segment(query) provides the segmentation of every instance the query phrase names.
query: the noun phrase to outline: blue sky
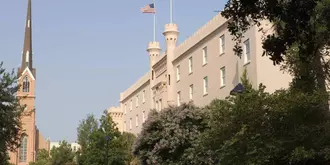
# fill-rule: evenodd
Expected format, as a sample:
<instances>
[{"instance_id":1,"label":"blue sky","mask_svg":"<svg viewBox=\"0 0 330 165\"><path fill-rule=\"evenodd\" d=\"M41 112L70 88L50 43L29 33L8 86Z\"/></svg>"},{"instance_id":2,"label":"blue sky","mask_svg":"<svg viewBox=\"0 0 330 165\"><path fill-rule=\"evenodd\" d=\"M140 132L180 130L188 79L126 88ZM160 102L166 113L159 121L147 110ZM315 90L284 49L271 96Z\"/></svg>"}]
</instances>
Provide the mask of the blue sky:
<instances>
[{"instance_id":1,"label":"blue sky","mask_svg":"<svg viewBox=\"0 0 330 165\"><path fill-rule=\"evenodd\" d=\"M80 120L84 119L89 112L101 116L103 110L111 106L119 105L119 93L125 90L138 79L148 71L149 61L146 50L148 42L153 39L153 18L151 14L141 14L140 9L153 1L150 0L129 0L125 1L99 0L95 1L87 0L32 0L33 40L34 66L37 70L36 95L36 115L37 125L45 137L50 137L52 141L65 140L76 141L76 129ZM21 58L21 53L23 46L23 42L27 0L0 0L0 61L4 61L4 66L8 71L19 66ZM222 10L226 0L173 0L173 12L174 22L177 23L180 31L179 42L183 41L211 19L216 14L213 10ZM156 37L164 49L164 38L162 34L165 24L169 22L169 0L158 0L156 3L157 13Z\"/></svg>"}]
</instances>

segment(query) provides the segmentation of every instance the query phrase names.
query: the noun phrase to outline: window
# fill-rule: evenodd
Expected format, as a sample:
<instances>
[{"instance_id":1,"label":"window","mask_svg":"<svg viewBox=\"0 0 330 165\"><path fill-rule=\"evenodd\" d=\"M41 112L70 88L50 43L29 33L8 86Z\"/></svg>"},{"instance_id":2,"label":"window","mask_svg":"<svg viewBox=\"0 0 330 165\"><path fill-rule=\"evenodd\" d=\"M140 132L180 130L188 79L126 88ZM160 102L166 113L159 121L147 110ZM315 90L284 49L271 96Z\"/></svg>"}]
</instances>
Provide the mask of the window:
<instances>
[{"instance_id":1,"label":"window","mask_svg":"<svg viewBox=\"0 0 330 165\"><path fill-rule=\"evenodd\" d=\"M142 114L142 121L144 124L145 120L145 111L143 111Z\"/></svg>"},{"instance_id":2,"label":"window","mask_svg":"<svg viewBox=\"0 0 330 165\"><path fill-rule=\"evenodd\" d=\"M176 72L177 76L176 74L177 78L176 76L178 82L180 79L180 65L178 65L176 69Z\"/></svg>"},{"instance_id":3,"label":"window","mask_svg":"<svg viewBox=\"0 0 330 165\"><path fill-rule=\"evenodd\" d=\"M19 151L19 161L22 162L26 162L27 160L27 136L23 136L21 140L21 145Z\"/></svg>"},{"instance_id":4,"label":"window","mask_svg":"<svg viewBox=\"0 0 330 165\"><path fill-rule=\"evenodd\" d=\"M203 93L205 96L208 92L208 77L207 76L203 78Z\"/></svg>"},{"instance_id":5,"label":"window","mask_svg":"<svg viewBox=\"0 0 330 165\"><path fill-rule=\"evenodd\" d=\"M156 110L160 110L158 108L158 101L156 101Z\"/></svg>"},{"instance_id":6,"label":"window","mask_svg":"<svg viewBox=\"0 0 330 165\"><path fill-rule=\"evenodd\" d=\"M225 52L225 36L223 35L219 38L220 46L220 54L224 54Z\"/></svg>"},{"instance_id":7,"label":"window","mask_svg":"<svg viewBox=\"0 0 330 165\"><path fill-rule=\"evenodd\" d=\"M23 81L23 92L29 92L30 84L29 80L27 76L26 75Z\"/></svg>"},{"instance_id":8,"label":"window","mask_svg":"<svg viewBox=\"0 0 330 165\"><path fill-rule=\"evenodd\" d=\"M179 92L181 91L177 92L177 106L180 106L181 98L181 92Z\"/></svg>"},{"instance_id":9,"label":"window","mask_svg":"<svg viewBox=\"0 0 330 165\"><path fill-rule=\"evenodd\" d=\"M132 100L130 100L130 111L132 111L132 106L133 108L132 101Z\"/></svg>"},{"instance_id":10,"label":"window","mask_svg":"<svg viewBox=\"0 0 330 165\"><path fill-rule=\"evenodd\" d=\"M193 98L193 85L192 83L189 87L189 99L192 100Z\"/></svg>"},{"instance_id":11,"label":"window","mask_svg":"<svg viewBox=\"0 0 330 165\"><path fill-rule=\"evenodd\" d=\"M128 113L127 112L127 104L125 104L124 109L124 114Z\"/></svg>"},{"instance_id":12,"label":"window","mask_svg":"<svg viewBox=\"0 0 330 165\"><path fill-rule=\"evenodd\" d=\"M159 110L162 110L162 99L160 99L159 102Z\"/></svg>"},{"instance_id":13,"label":"window","mask_svg":"<svg viewBox=\"0 0 330 165\"><path fill-rule=\"evenodd\" d=\"M203 50L203 65L207 64L208 62L207 48L208 47L204 47Z\"/></svg>"},{"instance_id":14,"label":"window","mask_svg":"<svg viewBox=\"0 0 330 165\"><path fill-rule=\"evenodd\" d=\"M136 107L140 106L139 105L139 98L137 94L136 99Z\"/></svg>"},{"instance_id":15,"label":"window","mask_svg":"<svg viewBox=\"0 0 330 165\"><path fill-rule=\"evenodd\" d=\"M127 124L125 120L124 123L124 131L127 131Z\"/></svg>"},{"instance_id":16,"label":"window","mask_svg":"<svg viewBox=\"0 0 330 165\"><path fill-rule=\"evenodd\" d=\"M138 123L139 123L138 119L138 115L137 114L135 119L136 127L138 127Z\"/></svg>"},{"instance_id":17,"label":"window","mask_svg":"<svg viewBox=\"0 0 330 165\"><path fill-rule=\"evenodd\" d=\"M168 85L170 85L171 79L170 80L170 75L168 75Z\"/></svg>"},{"instance_id":18,"label":"window","mask_svg":"<svg viewBox=\"0 0 330 165\"><path fill-rule=\"evenodd\" d=\"M244 40L244 64L248 63L248 61L249 63L251 59L250 52L250 43L248 38L245 42Z\"/></svg>"},{"instance_id":19,"label":"window","mask_svg":"<svg viewBox=\"0 0 330 165\"><path fill-rule=\"evenodd\" d=\"M132 127L132 118L130 118L130 124L129 122L130 126L129 125L131 131Z\"/></svg>"},{"instance_id":20,"label":"window","mask_svg":"<svg viewBox=\"0 0 330 165\"><path fill-rule=\"evenodd\" d=\"M142 100L144 104L145 102L145 90L144 90L142 96Z\"/></svg>"},{"instance_id":21,"label":"window","mask_svg":"<svg viewBox=\"0 0 330 165\"><path fill-rule=\"evenodd\" d=\"M220 70L220 85L221 87L225 86L226 81L224 80L226 79L225 76L226 76L225 71L225 67L222 67Z\"/></svg>"},{"instance_id":22,"label":"window","mask_svg":"<svg viewBox=\"0 0 330 165\"><path fill-rule=\"evenodd\" d=\"M154 80L154 71L152 71L152 80Z\"/></svg>"},{"instance_id":23,"label":"window","mask_svg":"<svg viewBox=\"0 0 330 165\"><path fill-rule=\"evenodd\" d=\"M192 57L190 57L188 62L189 64L188 63L189 67L189 74L192 73L193 69L193 63L192 65L193 60L192 62Z\"/></svg>"}]
</instances>

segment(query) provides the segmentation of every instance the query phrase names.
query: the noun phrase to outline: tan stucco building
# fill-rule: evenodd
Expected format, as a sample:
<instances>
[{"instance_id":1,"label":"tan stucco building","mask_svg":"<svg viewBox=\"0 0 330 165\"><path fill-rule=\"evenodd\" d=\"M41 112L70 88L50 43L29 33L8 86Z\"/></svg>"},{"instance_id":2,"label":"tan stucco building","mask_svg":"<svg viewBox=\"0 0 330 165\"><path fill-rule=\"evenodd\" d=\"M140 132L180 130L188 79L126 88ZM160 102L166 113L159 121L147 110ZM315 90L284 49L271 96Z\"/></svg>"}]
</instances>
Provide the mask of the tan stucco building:
<instances>
[{"instance_id":1,"label":"tan stucco building","mask_svg":"<svg viewBox=\"0 0 330 165\"><path fill-rule=\"evenodd\" d=\"M235 43L227 29L227 20L220 15L220 13L182 43L177 45L179 34L178 25L171 23L165 25L164 35L166 43L165 51L162 54L159 42L150 42L147 49L150 58L150 70L134 84L125 91L120 94L120 108L116 110L123 113L122 123L123 125L122 130L136 134L140 132L143 123L146 119L150 109L155 109L160 110L170 105L179 105L184 102L188 102L192 101L195 105L201 106L209 104L214 98L224 98L229 95L230 91L240 82L240 77L246 68L250 80L255 88L260 82L267 86L267 91L272 92L277 89L288 87L289 83L292 79L290 75L282 72L278 66L273 66L272 61L266 57L262 57L263 50L262 45L263 34L271 32L271 25L264 21L262 25L265 30L259 31L258 27L252 27L245 33L245 37L242 42L243 54L242 59L234 55L233 48Z\"/></svg>"},{"instance_id":2,"label":"tan stucco building","mask_svg":"<svg viewBox=\"0 0 330 165\"><path fill-rule=\"evenodd\" d=\"M21 86L20 90L17 92L17 96L22 99L21 104L26 106L24 112L29 115L23 115L21 119L23 125L24 134L21 138L21 147L15 152L10 152L10 163L17 165L27 165L31 162L34 162L36 160L38 149L44 149L49 150L49 140L45 140L45 139L38 129L36 125L36 121L35 116L36 112L35 107L35 98L36 76L36 70L33 66L32 36L32 29L31 0L28 0L27 19L26 18L25 32L24 45L22 55L22 62L20 68L18 69L19 79L19 83Z\"/></svg>"}]
</instances>

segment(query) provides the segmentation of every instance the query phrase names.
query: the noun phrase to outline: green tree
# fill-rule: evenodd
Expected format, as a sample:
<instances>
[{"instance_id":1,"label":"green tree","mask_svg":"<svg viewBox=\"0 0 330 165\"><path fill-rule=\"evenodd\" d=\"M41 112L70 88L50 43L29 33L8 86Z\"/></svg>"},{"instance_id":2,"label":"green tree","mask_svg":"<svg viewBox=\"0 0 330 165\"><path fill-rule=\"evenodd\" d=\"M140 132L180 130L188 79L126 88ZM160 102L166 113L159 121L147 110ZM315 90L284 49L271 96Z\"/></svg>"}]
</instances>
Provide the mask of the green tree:
<instances>
[{"instance_id":1,"label":"green tree","mask_svg":"<svg viewBox=\"0 0 330 165\"><path fill-rule=\"evenodd\" d=\"M38 154L36 162L31 162L30 165L52 165L51 162L50 154L49 151L45 150L46 149L41 149L40 151L39 149L37 156Z\"/></svg>"},{"instance_id":2,"label":"green tree","mask_svg":"<svg viewBox=\"0 0 330 165\"><path fill-rule=\"evenodd\" d=\"M14 72L9 73L2 67L3 63L1 61L0 66L0 164L7 164L9 159L7 151L14 151L19 145L20 138L23 131L22 128L22 124L20 118L23 114L24 107L21 106L19 102L20 100L15 96L19 88L18 81L17 77Z\"/></svg>"},{"instance_id":3,"label":"green tree","mask_svg":"<svg viewBox=\"0 0 330 165\"><path fill-rule=\"evenodd\" d=\"M285 62L287 69L291 72L294 77L292 87L308 93L312 93L318 91L326 92L326 81L329 77L329 51L328 46L330 42L330 25L329 21L330 17L329 13L330 9L330 0L244 0L228 0L228 1L222 14L225 18L230 19L228 27L229 31L237 42L234 48L235 53L240 56L242 52L240 44L244 33L252 26L257 25L262 29L263 21L270 21L273 26L274 33L268 34L263 42L264 54L270 57L274 64L279 64ZM323 98L322 102L327 105L327 100ZM322 107L327 109L327 106Z\"/></svg>"},{"instance_id":4,"label":"green tree","mask_svg":"<svg viewBox=\"0 0 330 165\"><path fill-rule=\"evenodd\" d=\"M258 89L253 89L248 80L245 72L242 81L245 87L245 92L235 96L231 96L225 100L214 100L207 108L210 112L209 128L200 138L200 142L201 153L211 153L208 155L200 155L212 160L209 164L234 165L250 164L263 165L315 165L330 164L330 134L329 115L323 115L322 109L319 104L319 100L325 96L315 94L311 95L297 90L280 90L272 94L265 92L265 86L260 85Z\"/></svg>"},{"instance_id":5,"label":"green tree","mask_svg":"<svg viewBox=\"0 0 330 165\"><path fill-rule=\"evenodd\" d=\"M91 134L97 130L98 128L98 122L94 115L90 114L88 114L85 120L80 121L79 125L77 129L78 134L77 135L78 139L78 143L80 146L80 148L77 154L77 161L82 165L86 158L86 149L89 143L90 138Z\"/></svg>"},{"instance_id":6,"label":"green tree","mask_svg":"<svg viewBox=\"0 0 330 165\"><path fill-rule=\"evenodd\" d=\"M109 165L125 165L128 160L129 160L130 156L127 151L127 146L122 142L121 135L111 117L105 110L99 121L99 126L96 130L91 133L89 141L87 145L85 155L86 153L86 158L83 163L87 165L93 165L106 164L106 159ZM107 160L106 158L107 154Z\"/></svg>"},{"instance_id":7,"label":"green tree","mask_svg":"<svg viewBox=\"0 0 330 165\"><path fill-rule=\"evenodd\" d=\"M196 142L201 132L203 132L206 127L205 116L206 118L205 112L191 104L184 104L178 107L170 107L159 112L154 110L150 112L147 120L144 125L140 135L136 139L133 149L133 153L139 158L142 164L146 164L179 165L191 165L194 161L194 153Z\"/></svg>"},{"instance_id":8,"label":"green tree","mask_svg":"<svg viewBox=\"0 0 330 165\"><path fill-rule=\"evenodd\" d=\"M136 138L136 136L134 134L126 132L123 132L119 138L120 139L119 141L123 144L121 145L127 148L124 148L125 151L128 157L126 163L127 165L131 163L135 165L138 165L139 163L136 158L132 153L133 151L132 152L132 147Z\"/></svg>"},{"instance_id":9,"label":"green tree","mask_svg":"<svg viewBox=\"0 0 330 165\"><path fill-rule=\"evenodd\" d=\"M65 141L61 141L60 144L60 146L55 148L55 147L52 148L50 152L51 160L51 164L54 165L67 165L76 164L74 163L75 153L72 151L71 146L71 145Z\"/></svg>"},{"instance_id":10,"label":"green tree","mask_svg":"<svg viewBox=\"0 0 330 165\"><path fill-rule=\"evenodd\" d=\"M74 160L75 154L72 150L71 147L70 143L69 145L66 141L61 141L59 147L53 147L50 151L50 152L44 149L38 151L38 154L36 162L31 162L30 165L76 165L75 161Z\"/></svg>"}]
</instances>

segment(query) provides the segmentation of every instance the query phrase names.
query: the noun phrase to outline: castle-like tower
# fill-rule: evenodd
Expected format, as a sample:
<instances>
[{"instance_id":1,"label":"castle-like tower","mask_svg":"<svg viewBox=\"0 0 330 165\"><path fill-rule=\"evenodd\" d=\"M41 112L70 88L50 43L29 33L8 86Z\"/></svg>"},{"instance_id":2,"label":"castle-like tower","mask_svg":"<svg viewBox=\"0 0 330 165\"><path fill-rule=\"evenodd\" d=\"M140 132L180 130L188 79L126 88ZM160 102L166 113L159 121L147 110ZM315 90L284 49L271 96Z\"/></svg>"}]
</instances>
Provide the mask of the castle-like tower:
<instances>
[{"instance_id":1,"label":"castle-like tower","mask_svg":"<svg viewBox=\"0 0 330 165\"><path fill-rule=\"evenodd\" d=\"M28 0L27 15L25 27L25 33L23 50L22 54L21 65L18 69L19 83L21 87L17 93L17 97L21 98L21 104L25 106L24 114L21 118L22 125L24 132L21 138L21 145L19 149L15 152L10 153L10 163L17 165L27 165L31 162L35 162L37 153L40 148L49 149L49 142L45 141L36 126L36 122L35 115L36 114L35 107L35 88L36 74L36 70L33 66L32 36L32 21L31 4L31 0Z\"/></svg>"}]
</instances>

